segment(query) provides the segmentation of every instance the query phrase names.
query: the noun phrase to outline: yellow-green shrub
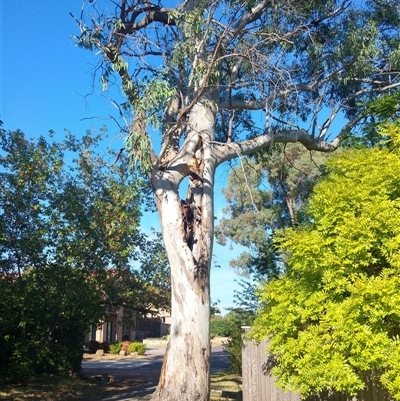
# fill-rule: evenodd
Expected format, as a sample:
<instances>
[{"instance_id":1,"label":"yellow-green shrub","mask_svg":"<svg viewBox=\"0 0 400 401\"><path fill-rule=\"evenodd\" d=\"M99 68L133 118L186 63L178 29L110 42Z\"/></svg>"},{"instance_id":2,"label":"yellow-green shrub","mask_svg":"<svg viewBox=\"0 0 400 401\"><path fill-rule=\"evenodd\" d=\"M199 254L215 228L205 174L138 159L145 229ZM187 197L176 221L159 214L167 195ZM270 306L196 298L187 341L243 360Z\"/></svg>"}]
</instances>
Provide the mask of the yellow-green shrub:
<instances>
[{"instance_id":1,"label":"yellow-green shrub","mask_svg":"<svg viewBox=\"0 0 400 401\"><path fill-rule=\"evenodd\" d=\"M296 229L288 229L281 232L277 242L286 260L286 272L278 279L272 280L260 289L259 294L263 305L254 327L254 336L259 339L271 335L271 351L277 361L277 366L271 372L278 377L278 383L285 388L299 391L304 395L325 390L343 391L353 395L365 385L363 377L370 372L382 372L381 380L394 399L400 399L400 384L399 341L396 335L400 329L400 152L396 147L345 151L331 158L327 167L328 175L316 186L308 207L308 223Z\"/></svg>"},{"instance_id":2,"label":"yellow-green shrub","mask_svg":"<svg viewBox=\"0 0 400 401\"><path fill-rule=\"evenodd\" d=\"M138 342L134 342L130 344L128 348L128 352L132 353L137 352L139 356L140 355L144 355L144 354L146 350L146 344Z\"/></svg>"}]
</instances>

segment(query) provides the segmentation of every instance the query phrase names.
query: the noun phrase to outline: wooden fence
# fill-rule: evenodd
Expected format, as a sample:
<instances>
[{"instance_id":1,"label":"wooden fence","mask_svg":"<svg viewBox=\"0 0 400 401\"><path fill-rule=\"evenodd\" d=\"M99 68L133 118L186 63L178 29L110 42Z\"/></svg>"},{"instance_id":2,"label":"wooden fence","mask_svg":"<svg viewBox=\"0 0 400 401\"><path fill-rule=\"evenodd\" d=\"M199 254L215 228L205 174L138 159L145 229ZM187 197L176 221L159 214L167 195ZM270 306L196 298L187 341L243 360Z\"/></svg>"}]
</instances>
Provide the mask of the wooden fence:
<instances>
[{"instance_id":1,"label":"wooden fence","mask_svg":"<svg viewBox=\"0 0 400 401\"><path fill-rule=\"evenodd\" d=\"M275 379L268 373L271 362L266 351L268 346L267 340L263 340L258 345L254 340L250 341L242 340L242 377L243 401L301 401L300 393L286 392L275 385ZM378 379L371 376L365 379L366 387L355 397L350 397L345 394L337 393L322 393L318 395L307 398L307 401L392 401ZM250 327L242 327L243 332L250 330Z\"/></svg>"}]
</instances>

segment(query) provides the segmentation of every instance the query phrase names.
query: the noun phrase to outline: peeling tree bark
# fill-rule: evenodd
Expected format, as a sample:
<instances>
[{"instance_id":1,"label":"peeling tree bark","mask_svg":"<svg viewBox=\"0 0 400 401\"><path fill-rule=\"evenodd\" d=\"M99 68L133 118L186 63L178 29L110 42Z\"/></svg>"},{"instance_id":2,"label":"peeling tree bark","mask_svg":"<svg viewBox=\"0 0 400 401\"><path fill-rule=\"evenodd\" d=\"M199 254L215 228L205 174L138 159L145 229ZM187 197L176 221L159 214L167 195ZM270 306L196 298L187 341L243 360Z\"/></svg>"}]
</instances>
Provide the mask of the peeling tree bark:
<instances>
[{"instance_id":1,"label":"peeling tree bark","mask_svg":"<svg viewBox=\"0 0 400 401\"><path fill-rule=\"evenodd\" d=\"M210 270L212 249L214 216L213 207L213 190L216 159L211 144L214 138L214 114L202 105L196 105L190 114L188 135L180 153L171 164L164 169L152 172L152 181L161 221L164 240L171 268L172 305L172 317L170 338L163 365L159 384L152 400L208 400L210 391L209 379L210 341L209 325L210 317ZM189 176L189 188L186 200L180 200L178 192L179 185L184 176Z\"/></svg>"}]
</instances>

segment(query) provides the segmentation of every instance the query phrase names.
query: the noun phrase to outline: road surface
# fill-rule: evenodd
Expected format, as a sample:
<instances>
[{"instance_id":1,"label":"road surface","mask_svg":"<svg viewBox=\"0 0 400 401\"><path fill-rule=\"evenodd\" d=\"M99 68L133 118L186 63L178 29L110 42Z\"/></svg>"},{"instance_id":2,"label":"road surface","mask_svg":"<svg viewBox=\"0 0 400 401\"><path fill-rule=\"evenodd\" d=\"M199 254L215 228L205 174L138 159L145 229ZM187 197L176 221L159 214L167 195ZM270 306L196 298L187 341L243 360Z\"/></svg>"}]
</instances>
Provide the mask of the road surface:
<instances>
[{"instance_id":1,"label":"road surface","mask_svg":"<svg viewBox=\"0 0 400 401\"><path fill-rule=\"evenodd\" d=\"M165 348L148 348L144 357L133 359L129 357L125 358L121 357L103 360L99 359L93 360L84 360L82 363L82 374L86 376L100 376L104 371L116 381L122 385L120 390L110 392L102 401L126 401L148 396L152 394L157 386L165 352ZM222 346L214 346L211 351L211 373L229 369L230 365L228 360L227 355Z\"/></svg>"},{"instance_id":2,"label":"road surface","mask_svg":"<svg viewBox=\"0 0 400 401\"><path fill-rule=\"evenodd\" d=\"M139 359L121 358L102 360L84 360L82 364L82 368L84 372L91 370L98 370L102 372L112 370L139 370L143 371L150 370L157 370L161 371L162 364L165 351L165 348L148 348L144 357ZM228 361L227 355L222 346L217 346L212 348L211 355L211 373L215 373L215 372L228 369L230 365ZM88 374L98 374L99 372L94 373L85 373Z\"/></svg>"}]
</instances>

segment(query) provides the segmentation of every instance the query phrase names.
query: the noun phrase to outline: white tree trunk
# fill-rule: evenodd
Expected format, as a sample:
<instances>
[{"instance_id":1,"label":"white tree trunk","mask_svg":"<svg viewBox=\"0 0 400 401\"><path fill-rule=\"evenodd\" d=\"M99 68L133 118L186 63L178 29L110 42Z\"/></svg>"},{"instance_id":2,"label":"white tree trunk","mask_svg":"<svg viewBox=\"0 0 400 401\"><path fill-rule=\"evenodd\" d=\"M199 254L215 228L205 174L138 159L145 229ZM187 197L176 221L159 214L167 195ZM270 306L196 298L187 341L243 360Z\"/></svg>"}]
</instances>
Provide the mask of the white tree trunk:
<instances>
[{"instance_id":1,"label":"white tree trunk","mask_svg":"<svg viewBox=\"0 0 400 401\"><path fill-rule=\"evenodd\" d=\"M210 144L214 136L214 117L212 112L199 104L192 110L189 120L190 129L180 155L163 170L154 171L152 178L156 200L161 220L164 241L171 268L172 316L169 344L165 355L159 384L152 400L191 401L197 400L205 401L209 399L210 387L210 334L209 330L210 314L210 271L213 235L213 189L215 166L215 158ZM185 176L189 176L189 187L186 200L180 200L178 191L179 185Z\"/></svg>"},{"instance_id":2,"label":"white tree trunk","mask_svg":"<svg viewBox=\"0 0 400 401\"><path fill-rule=\"evenodd\" d=\"M280 142L302 142L306 147L324 150L331 149L331 145L311 139L305 131L283 131L272 136L268 134L246 141L222 145L214 142L214 113L199 102L190 111L186 139L176 154L170 159L166 158L162 166L157 166L152 173L152 182L161 221L164 241L171 268L172 308L172 318L169 344L165 356L159 384L152 398L153 401L208 401L210 391L210 339L209 334L210 312L210 285L209 281L212 250L214 217L213 208L213 190L215 169L218 165L239 155L249 154L266 146L273 141ZM185 177L189 177L189 187L186 201L179 198L179 186Z\"/></svg>"}]
</instances>

